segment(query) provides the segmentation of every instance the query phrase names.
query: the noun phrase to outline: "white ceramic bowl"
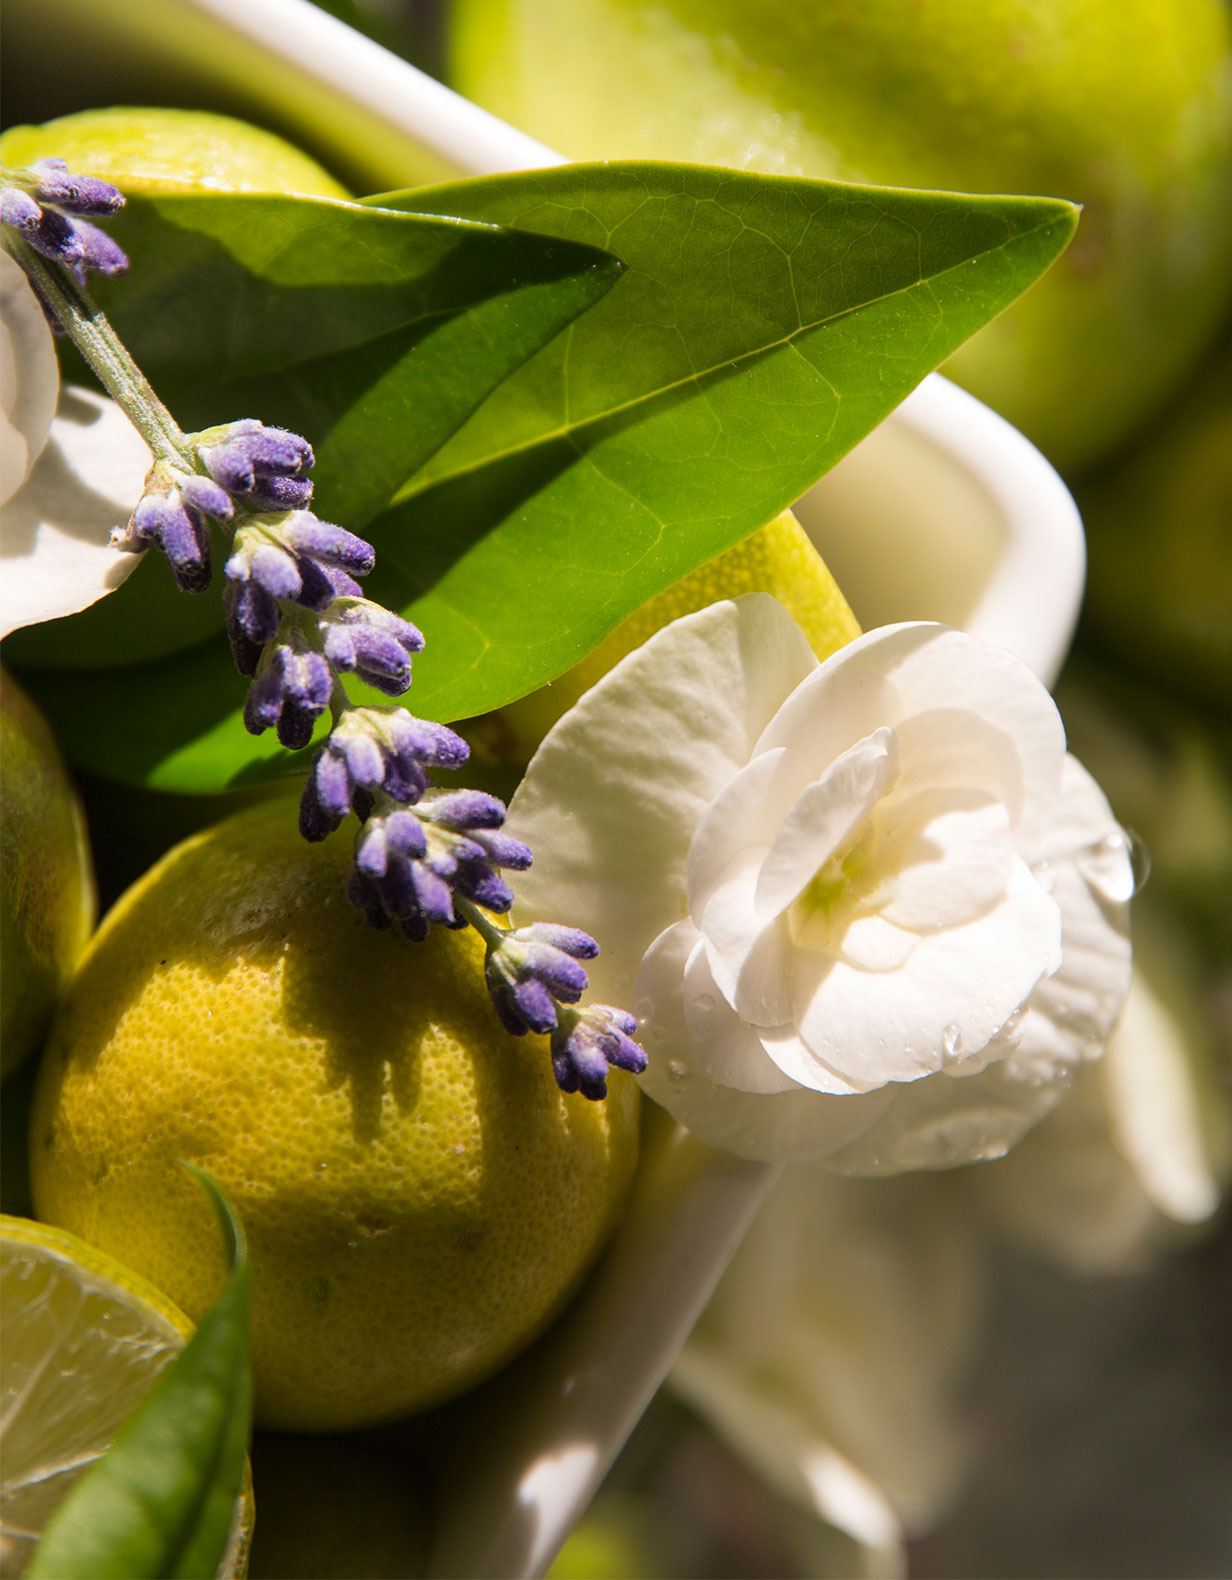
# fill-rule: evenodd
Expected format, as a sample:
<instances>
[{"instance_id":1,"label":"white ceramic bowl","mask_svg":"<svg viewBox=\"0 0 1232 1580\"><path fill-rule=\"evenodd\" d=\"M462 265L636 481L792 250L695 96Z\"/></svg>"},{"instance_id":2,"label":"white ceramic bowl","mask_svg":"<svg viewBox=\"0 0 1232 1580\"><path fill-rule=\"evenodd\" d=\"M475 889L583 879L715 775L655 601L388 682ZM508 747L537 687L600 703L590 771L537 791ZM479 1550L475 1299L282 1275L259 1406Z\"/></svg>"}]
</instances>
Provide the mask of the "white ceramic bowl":
<instances>
[{"instance_id":1,"label":"white ceramic bowl","mask_svg":"<svg viewBox=\"0 0 1232 1580\"><path fill-rule=\"evenodd\" d=\"M647 1152L626 1222L581 1296L543 1342L441 1417L441 1494L431 1575L510 1578L543 1573L668 1369L777 1172L714 1152L678 1128L663 1123ZM89 81L88 102L203 102L266 122L297 139L372 192L448 178L561 163L560 156L489 115L303 0L8 0L5 24L32 69ZM934 374L872 435L815 487L796 508L866 626L906 618L942 619L1018 652L1046 682L1055 679L1076 622L1084 569L1083 532L1071 498L1048 463L1016 430L954 385Z\"/></svg>"}]
</instances>

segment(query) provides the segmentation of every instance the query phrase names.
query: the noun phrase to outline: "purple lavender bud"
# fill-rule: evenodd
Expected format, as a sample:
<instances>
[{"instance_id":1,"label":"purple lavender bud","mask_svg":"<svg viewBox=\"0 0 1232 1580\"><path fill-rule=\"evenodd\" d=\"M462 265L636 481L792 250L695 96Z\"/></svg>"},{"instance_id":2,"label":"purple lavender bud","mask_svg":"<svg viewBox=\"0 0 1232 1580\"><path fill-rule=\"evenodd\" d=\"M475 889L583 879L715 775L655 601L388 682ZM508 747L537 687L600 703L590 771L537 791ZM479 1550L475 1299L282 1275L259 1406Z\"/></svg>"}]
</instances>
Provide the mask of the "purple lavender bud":
<instances>
[{"instance_id":1,"label":"purple lavender bud","mask_svg":"<svg viewBox=\"0 0 1232 1580\"><path fill-rule=\"evenodd\" d=\"M533 862L533 853L527 845L501 832L485 830L476 834L476 839L483 847L488 861L494 866L516 871L528 870Z\"/></svg>"},{"instance_id":2,"label":"purple lavender bud","mask_svg":"<svg viewBox=\"0 0 1232 1580\"><path fill-rule=\"evenodd\" d=\"M126 254L112 238L99 228L83 220L78 220L73 225L82 251L75 267L83 285L86 271L92 270L106 277L116 277L126 272L129 266L129 260Z\"/></svg>"},{"instance_id":3,"label":"purple lavender bud","mask_svg":"<svg viewBox=\"0 0 1232 1580\"><path fill-rule=\"evenodd\" d=\"M227 563L226 574L240 580L245 575L260 585L275 599L295 599L300 592L301 576L295 559L283 549L271 543L260 543L246 557L236 553Z\"/></svg>"},{"instance_id":4,"label":"purple lavender bud","mask_svg":"<svg viewBox=\"0 0 1232 1580\"><path fill-rule=\"evenodd\" d=\"M355 851L355 869L366 878L379 879L387 873L389 862L389 852L383 820L378 818L367 822L357 837Z\"/></svg>"},{"instance_id":5,"label":"purple lavender bud","mask_svg":"<svg viewBox=\"0 0 1232 1580\"><path fill-rule=\"evenodd\" d=\"M53 209L48 208L40 211L38 223L32 227L23 227L22 233L27 241L41 254L51 260L75 268L83 261L85 248L82 240L73 224Z\"/></svg>"},{"instance_id":6,"label":"purple lavender bud","mask_svg":"<svg viewBox=\"0 0 1232 1580\"><path fill-rule=\"evenodd\" d=\"M198 445L198 451L212 479L233 496L252 507L279 510L301 509L311 497L312 484L300 475L311 468L315 457L306 439L282 429L268 427L250 418L210 432L219 434L216 442L206 440ZM276 480L295 481L291 488L281 488Z\"/></svg>"},{"instance_id":7,"label":"purple lavender bud","mask_svg":"<svg viewBox=\"0 0 1232 1580\"><path fill-rule=\"evenodd\" d=\"M335 585L334 578L341 574L332 568L322 566L308 556L298 556L296 561L301 580L301 587L295 597L301 605L314 611L324 611L340 595Z\"/></svg>"},{"instance_id":8,"label":"purple lavender bud","mask_svg":"<svg viewBox=\"0 0 1232 1580\"><path fill-rule=\"evenodd\" d=\"M425 813L434 822L445 828L460 830L500 828L507 813L504 803L494 796L475 790L460 790L443 793L433 797Z\"/></svg>"},{"instance_id":9,"label":"purple lavender bud","mask_svg":"<svg viewBox=\"0 0 1232 1580\"><path fill-rule=\"evenodd\" d=\"M415 803L422 797L428 786L428 776L418 762L404 754L391 754L387 760L382 788L394 800L405 805Z\"/></svg>"},{"instance_id":10,"label":"purple lavender bud","mask_svg":"<svg viewBox=\"0 0 1232 1580\"><path fill-rule=\"evenodd\" d=\"M598 943L592 936L580 929L549 923L533 923L519 930L519 936L530 942L545 945L580 960L596 958L600 951Z\"/></svg>"},{"instance_id":11,"label":"purple lavender bud","mask_svg":"<svg viewBox=\"0 0 1232 1580\"><path fill-rule=\"evenodd\" d=\"M312 481L306 478L276 474L271 476L258 475L249 489L245 493L245 502L250 509L274 512L301 510L310 502L313 490Z\"/></svg>"},{"instance_id":12,"label":"purple lavender bud","mask_svg":"<svg viewBox=\"0 0 1232 1580\"><path fill-rule=\"evenodd\" d=\"M193 593L203 592L209 584L211 575L209 529L199 512L183 502L177 491L161 492L151 490L141 496L130 519L129 531L136 538L155 545L163 551L181 590Z\"/></svg>"},{"instance_id":13,"label":"purple lavender bud","mask_svg":"<svg viewBox=\"0 0 1232 1580\"><path fill-rule=\"evenodd\" d=\"M323 521L305 512L291 524L288 534L288 542L296 552L310 556L326 565L339 567L356 577L362 577L371 571L375 563L375 551L367 541L342 528Z\"/></svg>"},{"instance_id":14,"label":"purple lavender bud","mask_svg":"<svg viewBox=\"0 0 1232 1580\"><path fill-rule=\"evenodd\" d=\"M38 203L27 193L17 186L7 186L0 191L0 222L28 235L37 230L43 216Z\"/></svg>"},{"instance_id":15,"label":"purple lavender bud","mask_svg":"<svg viewBox=\"0 0 1232 1580\"><path fill-rule=\"evenodd\" d=\"M391 717L391 732L398 750L426 766L450 769L462 766L469 758L469 748L465 740L444 725L417 718L404 709L400 709Z\"/></svg>"},{"instance_id":16,"label":"purple lavender bud","mask_svg":"<svg viewBox=\"0 0 1232 1580\"><path fill-rule=\"evenodd\" d=\"M186 475L176 481L184 502L203 513L221 521L230 520L233 514L233 506L229 495L210 479L197 475Z\"/></svg>"},{"instance_id":17,"label":"purple lavender bud","mask_svg":"<svg viewBox=\"0 0 1232 1580\"><path fill-rule=\"evenodd\" d=\"M514 895L501 878L485 863L477 861L461 861L458 866L453 882L457 891L485 909L497 914L506 914L513 904Z\"/></svg>"},{"instance_id":18,"label":"purple lavender bud","mask_svg":"<svg viewBox=\"0 0 1232 1580\"><path fill-rule=\"evenodd\" d=\"M562 1017L551 1037L551 1056L558 1086L565 1092L579 1091L589 1099L606 1097L606 1067L611 1065L637 1075L646 1068L647 1058L643 1049L631 1039L637 1028L636 1019L624 1010L602 1004L587 1006L583 1011Z\"/></svg>"},{"instance_id":19,"label":"purple lavender bud","mask_svg":"<svg viewBox=\"0 0 1232 1580\"><path fill-rule=\"evenodd\" d=\"M252 580L228 585L227 597L229 624L252 645L261 648L276 635L281 617L278 601L260 584Z\"/></svg>"},{"instance_id":20,"label":"purple lavender bud","mask_svg":"<svg viewBox=\"0 0 1232 1580\"><path fill-rule=\"evenodd\" d=\"M331 663L341 672L357 672L360 678L389 695L399 696L409 688L412 678L410 657L405 649L394 637L359 622L330 622L326 627L324 638L325 651Z\"/></svg>"},{"instance_id":21,"label":"purple lavender bud","mask_svg":"<svg viewBox=\"0 0 1232 1580\"><path fill-rule=\"evenodd\" d=\"M398 810L386 814L384 819L385 835L388 847L395 855L405 859L419 858L425 853L427 842L422 824L414 812Z\"/></svg>"},{"instance_id":22,"label":"purple lavender bud","mask_svg":"<svg viewBox=\"0 0 1232 1580\"><path fill-rule=\"evenodd\" d=\"M34 196L41 202L53 204L76 215L103 216L114 214L125 205L125 197L112 185L93 176L70 174L65 160L49 157L33 162L29 168L30 174L38 178Z\"/></svg>"},{"instance_id":23,"label":"purple lavender bud","mask_svg":"<svg viewBox=\"0 0 1232 1580\"><path fill-rule=\"evenodd\" d=\"M259 734L269 727L276 727L280 744L292 750L299 750L310 742L316 720L328 707L333 685L333 675L323 656L305 645L302 636L293 632L289 640L267 649L249 694L244 716L245 725L252 734Z\"/></svg>"}]
</instances>

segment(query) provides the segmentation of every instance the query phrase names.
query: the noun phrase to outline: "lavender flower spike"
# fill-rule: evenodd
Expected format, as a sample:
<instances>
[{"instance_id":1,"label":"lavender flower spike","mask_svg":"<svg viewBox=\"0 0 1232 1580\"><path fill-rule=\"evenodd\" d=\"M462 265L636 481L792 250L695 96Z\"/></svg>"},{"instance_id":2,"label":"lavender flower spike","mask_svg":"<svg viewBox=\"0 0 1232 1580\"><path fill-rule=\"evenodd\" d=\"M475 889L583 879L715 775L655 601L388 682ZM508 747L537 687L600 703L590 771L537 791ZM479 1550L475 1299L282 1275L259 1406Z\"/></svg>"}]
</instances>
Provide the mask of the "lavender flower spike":
<instances>
[{"instance_id":1,"label":"lavender flower spike","mask_svg":"<svg viewBox=\"0 0 1232 1580\"><path fill-rule=\"evenodd\" d=\"M0 196L0 222L15 229L39 254L73 269L83 285L87 269L114 276L129 267L127 257L113 240L84 217L113 215L125 202L123 195L112 185L95 177L71 174L63 160L49 158L35 162L23 170L7 172Z\"/></svg>"}]
</instances>

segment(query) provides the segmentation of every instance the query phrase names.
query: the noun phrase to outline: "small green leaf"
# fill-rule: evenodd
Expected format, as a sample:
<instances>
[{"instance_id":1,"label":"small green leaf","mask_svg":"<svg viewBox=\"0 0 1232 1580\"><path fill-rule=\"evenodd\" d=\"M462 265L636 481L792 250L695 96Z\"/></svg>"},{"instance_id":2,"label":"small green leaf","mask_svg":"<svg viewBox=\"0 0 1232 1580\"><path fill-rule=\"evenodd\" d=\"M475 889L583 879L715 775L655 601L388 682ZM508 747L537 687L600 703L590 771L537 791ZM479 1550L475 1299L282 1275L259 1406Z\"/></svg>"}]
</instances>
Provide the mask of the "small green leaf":
<instances>
[{"instance_id":1,"label":"small green leaf","mask_svg":"<svg viewBox=\"0 0 1232 1580\"><path fill-rule=\"evenodd\" d=\"M107 1452L78 1483L51 1520L28 1571L32 1580L212 1580L225 1557L243 1481L251 1418L252 1389L248 1347L249 1270L242 1227L216 1183L200 1169L185 1164L199 1178L217 1212L232 1269L222 1295L206 1314L183 1352L165 1371Z\"/></svg>"},{"instance_id":2,"label":"small green leaf","mask_svg":"<svg viewBox=\"0 0 1232 1580\"><path fill-rule=\"evenodd\" d=\"M418 714L446 721L472 716L527 693L577 662L626 616L669 584L758 528L801 495L967 337L1005 308L1055 260L1074 233L1075 207L1049 198L968 196L771 177L690 165L571 166L464 182L371 200L382 208L452 213L614 253L626 267L611 291L520 366L423 463L366 529L379 554L371 593L412 618L428 639L408 702ZM168 789L210 791L287 769L286 754L243 731L243 685L207 703L204 682L226 665L221 641L185 653L175 687L141 669L128 672L129 689L118 697L75 677L26 677L77 766Z\"/></svg>"}]
</instances>

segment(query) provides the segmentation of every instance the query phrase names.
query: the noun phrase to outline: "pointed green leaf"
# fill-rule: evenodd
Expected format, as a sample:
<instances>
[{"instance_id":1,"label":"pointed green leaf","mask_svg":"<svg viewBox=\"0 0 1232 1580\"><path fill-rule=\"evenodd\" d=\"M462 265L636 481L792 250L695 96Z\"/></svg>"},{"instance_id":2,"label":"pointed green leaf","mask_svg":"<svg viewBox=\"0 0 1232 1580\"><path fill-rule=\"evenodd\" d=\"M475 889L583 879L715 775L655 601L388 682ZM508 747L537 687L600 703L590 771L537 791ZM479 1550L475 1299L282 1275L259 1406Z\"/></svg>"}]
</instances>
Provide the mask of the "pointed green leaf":
<instances>
[{"instance_id":1,"label":"pointed green leaf","mask_svg":"<svg viewBox=\"0 0 1232 1580\"><path fill-rule=\"evenodd\" d=\"M226 1554L243 1482L251 1418L252 1388L248 1349L249 1270L242 1227L217 1185L201 1170L186 1164L199 1178L217 1213L232 1267L227 1284L180 1355L163 1373L109 1450L82 1477L50 1522L27 1573L37 1580L212 1580Z\"/></svg>"}]
</instances>

